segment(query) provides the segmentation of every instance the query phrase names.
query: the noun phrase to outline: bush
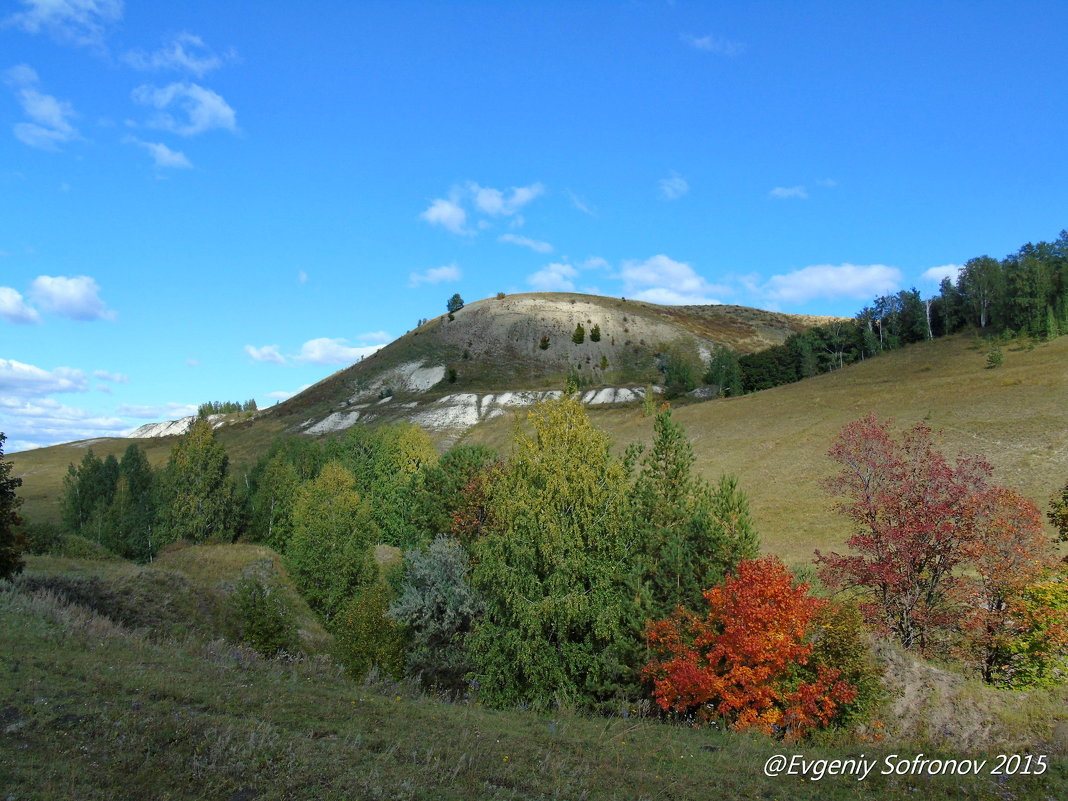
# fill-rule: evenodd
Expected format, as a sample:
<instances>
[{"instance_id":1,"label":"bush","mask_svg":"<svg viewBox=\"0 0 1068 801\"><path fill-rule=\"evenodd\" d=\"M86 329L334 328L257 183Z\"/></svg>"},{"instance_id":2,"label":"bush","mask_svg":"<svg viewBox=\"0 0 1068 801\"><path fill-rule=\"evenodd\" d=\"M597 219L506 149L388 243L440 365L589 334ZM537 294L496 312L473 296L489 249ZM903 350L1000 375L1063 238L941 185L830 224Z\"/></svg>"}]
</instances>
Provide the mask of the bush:
<instances>
[{"instance_id":1,"label":"bush","mask_svg":"<svg viewBox=\"0 0 1068 801\"><path fill-rule=\"evenodd\" d=\"M464 640L475 619L482 614L484 604L469 584L468 558L460 543L444 535L439 535L428 548L408 554L399 598L390 608L388 614L391 619L408 627L411 636L406 661L408 675L421 679L424 685L450 691L460 690L471 667L464 649Z\"/></svg>"},{"instance_id":2,"label":"bush","mask_svg":"<svg viewBox=\"0 0 1068 801\"><path fill-rule=\"evenodd\" d=\"M374 669L394 679L399 679L404 675L405 652L405 633L402 627L387 615L391 598L390 590L384 579L366 587L344 606L334 625L336 655L350 677L360 682Z\"/></svg>"},{"instance_id":3,"label":"bush","mask_svg":"<svg viewBox=\"0 0 1068 801\"><path fill-rule=\"evenodd\" d=\"M236 639L247 644L268 658L281 653L294 653L297 649L297 630L292 613L277 588L254 577L245 577L240 580L230 600L230 610L236 625Z\"/></svg>"},{"instance_id":4,"label":"bush","mask_svg":"<svg viewBox=\"0 0 1068 801\"><path fill-rule=\"evenodd\" d=\"M540 350L547 350L550 345L550 339L548 335L543 335L540 340L539 345Z\"/></svg>"},{"instance_id":5,"label":"bush","mask_svg":"<svg viewBox=\"0 0 1068 801\"><path fill-rule=\"evenodd\" d=\"M65 538L60 528L56 524L48 522L26 524L23 528L23 534L27 542L26 552L35 555L53 554L59 552L63 545Z\"/></svg>"},{"instance_id":6,"label":"bush","mask_svg":"<svg viewBox=\"0 0 1068 801\"><path fill-rule=\"evenodd\" d=\"M840 671L840 679L856 689L856 696L851 702L840 704L831 722L845 726L852 726L869 722L888 697L883 682L884 670L875 659L864 637L863 615L854 603L831 604L816 614L813 628L814 634L811 664L832 666Z\"/></svg>"},{"instance_id":7,"label":"bush","mask_svg":"<svg viewBox=\"0 0 1068 801\"><path fill-rule=\"evenodd\" d=\"M497 292L496 295L496 299L501 300L505 298L506 297L506 293L502 292Z\"/></svg>"},{"instance_id":8,"label":"bush","mask_svg":"<svg viewBox=\"0 0 1068 801\"><path fill-rule=\"evenodd\" d=\"M993 369L1002 365L1004 361L1004 355L1000 345L995 343L987 355L986 366L989 369Z\"/></svg>"}]
</instances>

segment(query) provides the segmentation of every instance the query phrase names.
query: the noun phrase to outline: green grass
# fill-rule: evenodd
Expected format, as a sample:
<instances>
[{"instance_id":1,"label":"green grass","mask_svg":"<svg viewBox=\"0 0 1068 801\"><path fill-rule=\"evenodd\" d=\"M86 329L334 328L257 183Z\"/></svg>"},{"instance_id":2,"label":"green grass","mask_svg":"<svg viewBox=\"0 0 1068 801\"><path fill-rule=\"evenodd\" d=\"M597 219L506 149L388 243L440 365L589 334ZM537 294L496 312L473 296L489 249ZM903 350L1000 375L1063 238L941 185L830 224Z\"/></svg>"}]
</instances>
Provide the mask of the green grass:
<instances>
[{"instance_id":1,"label":"green grass","mask_svg":"<svg viewBox=\"0 0 1068 801\"><path fill-rule=\"evenodd\" d=\"M761 738L662 724L645 718L589 718L563 711L550 716L489 710L473 704L448 704L399 685L348 682L328 660L270 661L221 641L153 639L131 633L104 618L58 602L54 597L0 589L0 619L5 633L0 668L0 797L47 799L355 799L817 799L1060 799L1068 788L1068 764L1058 756L1044 777L989 778L871 776L864 782L840 776L813 783L800 777L765 778L761 766L773 753L803 754L808 758L915 756L911 747L865 744L788 746Z\"/></svg>"}]
</instances>

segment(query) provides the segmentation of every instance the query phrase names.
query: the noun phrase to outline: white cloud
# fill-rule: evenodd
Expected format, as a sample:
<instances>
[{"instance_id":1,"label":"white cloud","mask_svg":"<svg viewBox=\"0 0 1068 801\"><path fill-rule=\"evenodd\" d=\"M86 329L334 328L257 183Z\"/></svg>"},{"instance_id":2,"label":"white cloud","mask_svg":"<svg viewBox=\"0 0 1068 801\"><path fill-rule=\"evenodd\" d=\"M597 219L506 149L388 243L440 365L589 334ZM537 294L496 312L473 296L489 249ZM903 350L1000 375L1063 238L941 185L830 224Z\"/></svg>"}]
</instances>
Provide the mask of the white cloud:
<instances>
[{"instance_id":1,"label":"white cloud","mask_svg":"<svg viewBox=\"0 0 1068 801\"><path fill-rule=\"evenodd\" d=\"M348 345L348 340L341 338L317 338L304 343L299 354L294 360L304 363L328 365L343 364L350 364L381 349L383 344L354 347Z\"/></svg>"},{"instance_id":2,"label":"white cloud","mask_svg":"<svg viewBox=\"0 0 1068 801\"><path fill-rule=\"evenodd\" d=\"M387 332L382 330L360 334L357 338L358 340L364 342L379 343L386 344L393 340L393 337Z\"/></svg>"},{"instance_id":3,"label":"white cloud","mask_svg":"<svg viewBox=\"0 0 1068 801\"><path fill-rule=\"evenodd\" d=\"M8 17L5 21L11 23L32 34L44 31L60 41L96 47L102 47L108 26L121 20L123 13L123 0L20 0L26 10Z\"/></svg>"},{"instance_id":4,"label":"white cloud","mask_svg":"<svg viewBox=\"0 0 1068 801\"><path fill-rule=\"evenodd\" d=\"M544 254L553 252L554 248L550 243L533 239L528 237L515 235L516 234L506 233L498 237L498 241L515 244L520 246L529 248L535 252Z\"/></svg>"},{"instance_id":5,"label":"white cloud","mask_svg":"<svg viewBox=\"0 0 1068 801\"><path fill-rule=\"evenodd\" d=\"M184 153L172 150L164 144L143 141L134 137L128 137L125 141L135 144L145 149L152 157L156 167L165 168L189 168L193 166Z\"/></svg>"},{"instance_id":6,"label":"white cloud","mask_svg":"<svg viewBox=\"0 0 1068 801\"><path fill-rule=\"evenodd\" d=\"M245 345L244 350L254 361L261 362L278 364L282 365L286 364L286 358L279 351L279 345L266 345L261 347L257 347L250 345Z\"/></svg>"},{"instance_id":7,"label":"white cloud","mask_svg":"<svg viewBox=\"0 0 1068 801\"><path fill-rule=\"evenodd\" d=\"M305 270L299 270L297 276L297 280L299 284L303 285L307 283L308 279L308 275Z\"/></svg>"},{"instance_id":8,"label":"white cloud","mask_svg":"<svg viewBox=\"0 0 1068 801\"><path fill-rule=\"evenodd\" d=\"M803 303L816 298L845 298L866 299L896 291L902 279L901 271L896 268L880 264L870 265L854 265L849 263L840 265L814 265L786 274L772 276L762 289L766 296L776 301Z\"/></svg>"},{"instance_id":9,"label":"white cloud","mask_svg":"<svg viewBox=\"0 0 1068 801\"><path fill-rule=\"evenodd\" d=\"M52 370L47 370L17 361L0 358L0 394L21 397L41 397L54 392L85 392L88 388L87 378L81 370L65 367L58 367Z\"/></svg>"},{"instance_id":10,"label":"white cloud","mask_svg":"<svg viewBox=\"0 0 1068 801\"><path fill-rule=\"evenodd\" d=\"M450 264L435 268L430 268L420 273L412 272L409 276L409 287L416 287L422 284L436 284L440 283L460 280L462 273L459 267L454 264Z\"/></svg>"},{"instance_id":11,"label":"white cloud","mask_svg":"<svg viewBox=\"0 0 1068 801\"><path fill-rule=\"evenodd\" d=\"M704 36L698 37L692 35L682 34L681 40L698 50L726 56L736 56L745 51L746 47L745 43L731 40L709 34Z\"/></svg>"},{"instance_id":12,"label":"white cloud","mask_svg":"<svg viewBox=\"0 0 1068 801\"><path fill-rule=\"evenodd\" d=\"M518 187L512 187L509 193L490 187L483 187L476 183L468 182L468 189L478 210L491 216L510 215L516 214L522 207L544 193L544 186L540 183L535 183L528 186Z\"/></svg>"},{"instance_id":13,"label":"white cloud","mask_svg":"<svg viewBox=\"0 0 1068 801\"><path fill-rule=\"evenodd\" d=\"M176 83L161 88L149 85L138 86L131 94L135 102L156 108L160 112L149 121L149 126L177 133L183 136L191 136L217 128L237 132L236 113L220 95L195 83ZM166 110L174 106L184 112L185 120L178 120Z\"/></svg>"},{"instance_id":14,"label":"white cloud","mask_svg":"<svg viewBox=\"0 0 1068 801\"><path fill-rule=\"evenodd\" d=\"M10 323L23 324L37 324L40 320L40 316L37 310L26 304L21 294L12 288L6 287L0 287L0 317Z\"/></svg>"},{"instance_id":15,"label":"white cloud","mask_svg":"<svg viewBox=\"0 0 1068 801\"><path fill-rule=\"evenodd\" d=\"M769 192L769 196L776 199L808 199L809 196L806 187L802 185L788 187L775 187Z\"/></svg>"},{"instance_id":16,"label":"white cloud","mask_svg":"<svg viewBox=\"0 0 1068 801\"><path fill-rule=\"evenodd\" d=\"M139 419L158 420L174 419L197 414L197 405L170 402L165 404L151 405L121 405L115 410L118 414Z\"/></svg>"},{"instance_id":17,"label":"white cloud","mask_svg":"<svg viewBox=\"0 0 1068 801\"><path fill-rule=\"evenodd\" d=\"M141 50L129 51L123 56L123 60L132 67L143 70L168 70L183 71L201 77L236 58L236 54L232 49L220 56L207 46L201 37L185 32L176 35L161 48L150 53Z\"/></svg>"},{"instance_id":18,"label":"white cloud","mask_svg":"<svg viewBox=\"0 0 1068 801\"><path fill-rule=\"evenodd\" d=\"M420 218L433 225L439 225L456 234L469 235L491 226L485 219L478 221L474 229L468 228L468 211L464 204L472 206L474 212L491 217L514 217L525 206L544 193L545 189L541 183L501 190L491 187L484 187L470 180L462 187L452 187L447 198L435 198L430 206L420 214Z\"/></svg>"},{"instance_id":19,"label":"white cloud","mask_svg":"<svg viewBox=\"0 0 1068 801\"><path fill-rule=\"evenodd\" d=\"M102 370L96 370L91 374L99 380L115 383L128 384L129 382L129 377L122 373L114 373Z\"/></svg>"},{"instance_id":20,"label":"white cloud","mask_svg":"<svg viewBox=\"0 0 1068 801\"><path fill-rule=\"evenodd\" d=\"M419 217L432 225L439 225L456 234L467 234L471 233L466 226L467 214L456 198L446 199L438 198L433 200L428 208Z\"/></svg>"},{"instance_id":21,"label":"white cloud","mask_svg":"<svg viewBox=\"0 0 1068 801\"><path fill-rule=\"evenodd\" d=\"M689 185L687 181L677 173L673 171L669 177L662 179L658 182L660 195L663 198L669 200L675 200L687 194L689 190Z\"/></svg>"},{"instance_id":22,"label":"white cloud","mask_svg":"<svg viewBox=\"0 0 1068 801\"><path fill-rule=\"evenodd\" d=\"M68 406L49 398L30 400L0 396L0 413L11 425L10 431L13 435L11 442L11 451L22 450L81 439L122 436L129 428L128 423L119 417L96 415L84 409Z\"/></svg>"},{"instance_id":23,"label":"white cloud","mask_svg":"<svg viewBox=\"0 0 1068 801\"><path fill-rule=\"evenodd\" d=\"M937 285L941 283L944 278L948 278L955 283L961 270L962 270L964 265L950 264L928 268L921 276L921 280Z\"/></svg>"},{"instance_id":24,"label":"white cloud","mask_svg":"<svg viewBox=\"0 0 1068 801\"><path fill-rule=\"evenodd\" d=\"M26 64L20 64L4 72L5 83L14 88L18 100L30 122L16 123L13 127L14 135L25 144L39 149L55 151L59 149L58 144L81 139L80 134L70 121L77 116L70 103L41 92L36 88L39 83L38 74Z\"/></svg>"},{"instance_id":25,"label":"white cloud","mask_svg":"<svg viewBox=\"0 0 1068 801\"><path fill-rule=\"evenodd\" d=\"M643 261L629 260L624 262L619 276L624 282L624 296L655 303L682 305L697 305L720 304L712 295L730 291L725 287L709 284L703 277L696 273L690 264L676 261L663 254L659 254Z\"/></svg>"},{"instance_id":26,"label":"white cloud","mask_svg":"<svg viewBox=\"0 0 1068 801\"><path fill-rule=\"evenodd\" d=\"M527 277L527 283L536 289L542 291L554 291L567 292L574 291L575 285L572 279L578 277L578 271L574 266L563 263L552 263Z\"/></svg>"},{"instance_id":27,"label":"white cloud","mask_svg":"<svg viewBox=\"0 0 1068 801\"><path fill-rule=\"evenodd\" d=\"M66 277L60 276L40 276L33 281L30 295L35 302L47 310L78 321L88 321L101 319L114 320L116 316L99 297L99 287L91 277L85 276Z\"/></svg>"}]
</instances>

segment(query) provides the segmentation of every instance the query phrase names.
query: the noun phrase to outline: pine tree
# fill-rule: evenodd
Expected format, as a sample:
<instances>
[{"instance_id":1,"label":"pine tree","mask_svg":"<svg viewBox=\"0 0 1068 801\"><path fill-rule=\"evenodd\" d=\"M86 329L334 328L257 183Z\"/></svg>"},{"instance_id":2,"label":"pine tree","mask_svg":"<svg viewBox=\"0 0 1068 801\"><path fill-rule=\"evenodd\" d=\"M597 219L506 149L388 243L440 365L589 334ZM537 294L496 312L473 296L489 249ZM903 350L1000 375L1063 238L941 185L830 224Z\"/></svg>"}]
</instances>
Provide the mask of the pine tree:
<instances>
[{"instance_id":1,"label":"pine tree","mask_svg":"<svg viewBox=\"0 0 1068 801\"><path fill-rule=\"evenodd\" d=\"M601 330L598 324L594 324L590 332L590 338L592 342L599 342L601 339Z\"/></svg>"},{"instance_id":2,"label":"pine tree","mask_svg":"<svg viewBox=\"0 0 1068 801\"><path fill-rule=\"evenodd\" d=\"M577 345L582 344L585 340L585 330L581 323L577 324L572 337L573 343Z\"/></svg>"}]
</instances>

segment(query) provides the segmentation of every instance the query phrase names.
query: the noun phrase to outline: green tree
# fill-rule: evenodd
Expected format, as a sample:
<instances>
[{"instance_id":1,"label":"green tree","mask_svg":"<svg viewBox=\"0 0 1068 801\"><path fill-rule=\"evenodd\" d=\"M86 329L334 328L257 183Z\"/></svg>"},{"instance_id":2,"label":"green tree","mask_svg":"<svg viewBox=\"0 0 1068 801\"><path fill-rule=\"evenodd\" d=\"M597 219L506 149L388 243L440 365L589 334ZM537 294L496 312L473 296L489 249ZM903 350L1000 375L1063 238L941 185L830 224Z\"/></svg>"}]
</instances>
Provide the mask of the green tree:
<instances>
[{"instance_id":1,"label":"green tree","mask_svg":"<svg viewBox=\"0 0 1068 801\"><path fill-rule=\"evenodd\" d=\"M461 296L457 293L449 298L446 305L447 311L451 314L458 311L464 307L464 302Z\"/></svg>"},{"instance_id":2,"label":"green tree","mask_svg":"<svg viewBox=\"0 0 1068 801\"><path fill-rule=\"evenodd\" d=\"M17 512L22 500L15 491L22 485L22 479L18 477L11 477L12 463L4 457L5 433L0 432L0 580L9 579L21 572L24 566L21 554L25 547L24 538L15 530L22 522Z\"/></svg>"},{"instance_id":3,"label":"green tree","mask_svg":"<svg viewBox=\"0 0 1068 801\"><path fill-rule=\"evenodd\" d=\"M230 600L230 607L236 621L237 639L247 644L265 656L273 657L281 653L295 653L299 647L298 630L291 611L276 585L266 583L255 577L247 576L239 581Z\"/></svg>"},{"instance_id":4,"label":"green tree","mask_svg":"<svg viewBox=\"0 0 1068 801\"><path fill-rule=\"evenodd\" d=\"M601 330L599 324L594 324L590 332L590 338L592 342L599 342L601 339Z\"/></svg>"},{"instance_id":5,"label":"green tree","mask_svg":"<svg viewBox=\"0 0 1068 801\"><path fill-rule=\"evenodd\" d=\"M161 481L162 501L160 509L160 523L167 540L187 539L196 542L203 542L210 538L227 540L231 538L234 488L228 474L229 459L222 445L217 442L211 423L199 417L173 447Z\"/></svg>"},{"instance_id":6,"label":"green tree","mask_svg":"<svg viewBox=\"0 0 1068 801\"><path fill-rule=\"evenodd\" d=\"M578 398L567 396L539 404L528 414L534 436L516 430L514 457L488 489L492 520L474 544L473 587L485 598L486 612L467 642L483 700L498 707L525 703L542 710L559 703L592 704L613 697L633 684L635 677L625 660L632 643L630 580L634 572L636 550L628 465L612 456L608 436L592 427Z\"/></svg>"},{"instance_id":7,"label":"green tree","mask_svg":"<svg viewBox=\"0 0 1068 801\"><path fill-rule=\"evenodd\" d=\"M301 481L297 468L279 451L267 463L259 477L252 498L252 518L251 522L252 536L280 553L286 552L293 529L293 509L294 499Z\"/></svg>"},{"instance_id":8,"label":"green tree","mask_svg":"<svg viewBox=\"0 0 1068 801\"><path fill-rule=\"evenodd\" d=\"M582 344L585 340L585 330L582 324L578 323L573 333L572 339L573 343L577 345Z\"/></svg>"},{"instance_id":9,"label":"green tree","mask_svg":"<svg viewBox=\"0 0 1068 801\"><path fill-rule=\"evenodd\" d=\"M422 469L418 481L414 482L418 489L414 496L415 511L412 522L416 530L422 535L432 536L450 531L453 524L453 517L464 503L463 490L475 479L497 462L497 454L491 447L480 445L455 445L435 463L428 463Z\"/></svg>"},{"instance_id":10,"label":"green tree","mask_svg":"<svg viewBox=\"0 0 1068 801\"><path fill-rule=\"evenodd\" d=\"M357 490L355 478L341 462L327 462L315 479L300 486L296 493L293 509L293 531L286 554L293 577L311 607L329 621L340 612L341 608L363 588L376 580L378 573L372 554L372 547L378 538L370 507Z\"/></svg>"},{"instance_id":11,"label":"green tree","mask_svg":"<svg viewBox=\"0 0 1068 801\"><path fill-rule=\"evenodd\" d=\"M1051 499L1050 506L1047 516L1050 522L1058 530L1058 537L1060 541L1068 541L1068 483L1066 483L1063 489L1059 493L1055 493Z\"/></svg>"},{"instance_id":12,"label":"green tree","mask_svg":"<svg viewBox=\"0 0 1068 801\"><path fill-rule=\"evenodd\" d=\"M119 464L119 475L111 503L107 509L104 538L101 543L121 556L141 561L148 561L153 557L158 546L158 536L154 536L154 528L158 511L156 477L142 448L136 443L131 443L127 448Z\"/></svg>"},{"instance_id":13,"label":"green tree","mask_svg":"<svg viewBox=\"0 0 1068 801\"><path fill-rule=\"evenodd\" d=\"M749 512L747 496L738 489L735 477L724 476L713 490L693 470L695 459L691 445L681 426L672 420L671 410L664 410L654 420L654 444L644 461L634 489L635 516L638 521L642 560L642 585L646 597L643 612L646 619L667 617L679 604L697 613L704 605L703 591L721 582L742 558L756 558L758 543Z\"/></svg>"},{"instance_id":14,"label":"green tree","mask_svg":"<svg viewBox=\"0 0 1068 801\"><path fill-rule=\"evenodd\" d=\"M725 345L713 345L708 361L708 369L705 373L705 383L717 388L720 394L727 397L741 394L741 367L738 363L738 353Z\"/></svg>"}]
</instances>

